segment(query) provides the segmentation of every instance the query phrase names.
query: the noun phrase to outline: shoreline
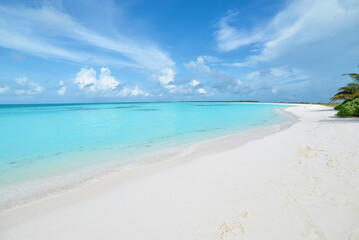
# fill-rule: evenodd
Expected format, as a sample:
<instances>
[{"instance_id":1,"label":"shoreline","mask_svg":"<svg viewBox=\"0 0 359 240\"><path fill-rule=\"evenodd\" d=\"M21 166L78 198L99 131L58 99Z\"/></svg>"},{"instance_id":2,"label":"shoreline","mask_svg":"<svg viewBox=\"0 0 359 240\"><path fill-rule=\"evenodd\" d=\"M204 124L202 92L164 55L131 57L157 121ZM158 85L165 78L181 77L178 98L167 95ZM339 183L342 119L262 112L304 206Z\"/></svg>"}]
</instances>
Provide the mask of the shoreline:
<instances>
[{"instance_id":1,"label":"shoreline","mask_svg":"<svg viewBox=\"0 0 359 240\"><path fill-rule=\"evenodd\" d=\"M201 154L179 161L166 161L118 174L110 175L89 184L83 188L0 213L0 238L11 240L28 238L39 239L229 239L359 239L359 152L357 145L359 137L353 133L359 131L359 119L340 119L334 116L335 111L329 107L310 105L295 105L284 110L296 115L298 119L285 129L267 134L262 130L253 135L254 139L240 144L232 139L227 139L234 147L229 146L222 141L214 143L205 148L190 149Z\"/></svg>"},{"instance_id":2,"label":"shoreline","mask_svg":"<svg viewBox=\"0 0 359 240\"><path fill-rule=\"evenodd\" d=\"M277 124L271 124L242 131L227 135L197 141L189 143L185 143L175 147L168 147L125 159L124 163L114 160L93 165L84 168L56 174L52 176L28 181L24 183L13 184L5 187L14 188L24 188L25 183L30 188L34 185L39 187L39 182L45 181L54 182L59 178L70 179L62 184L55 184L47 190L35 190L37 195L30 193L26 196L22 196L18 199L13 198L7 201L0 202L0 214L14 209L23 207L51 198L71 192L80 190L92 183L117 174L126 174L140 168L155 168L162 164L173 165L196 158L222 151L225 151L240 146L248 142L271 134L289 127L298 120L296 116L284 110L294 106L289 106L285 108L278 108L274 110L279 114L283 115L287 118L284 122ZM85 177L77 177L79 176L87 176Z\"/></svg>"}]
</instances>

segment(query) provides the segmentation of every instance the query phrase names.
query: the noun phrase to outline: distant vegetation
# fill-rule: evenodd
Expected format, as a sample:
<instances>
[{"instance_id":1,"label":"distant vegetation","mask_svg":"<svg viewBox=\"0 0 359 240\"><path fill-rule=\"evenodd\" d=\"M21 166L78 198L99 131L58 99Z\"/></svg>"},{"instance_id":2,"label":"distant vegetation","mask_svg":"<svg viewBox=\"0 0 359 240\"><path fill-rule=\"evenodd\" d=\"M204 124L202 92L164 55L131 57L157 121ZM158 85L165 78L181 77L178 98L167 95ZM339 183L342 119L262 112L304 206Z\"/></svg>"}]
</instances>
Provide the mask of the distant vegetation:
<instances>
[{"instance_id":1,"label":"distant vegetation","mask_svg":"<svg viewBox=\"0 0 359 240\"><path fill-rule=\"evenodd\" d=\"M343 102L334 108L338 111L337 115L341 117L355 117L353 116L359 117L359 74L357 73L349 73L347 74L343 74L349 76L353 79L353 81L338 89L338 92L331 99L331 101L335 101L342 100Z\"/></svg>"},{"instance_id":2,"label":"distant vegetation","mask_svg":"<svg viewBox=\"0 0 359 240\"><path fill-rule=\"evenodd\" d=\"M250 103L258 103L261 101L251 100L240 100L226 101L222 101L216 100L218 101L179 101L182 102L232 102L230 103L235 102Z\"/></svg>"},{"instance_id":3,"label":"distant vegetation","mask_svg":"<svg viewBox=\"0 0 359 240\"><path fill-rule=\"evenodd\" d=\"M337 102L322 103L320 102L311 102L313 103L309 102L278 102L276 103L289 104L314 104L328 106L335 107L339 105L341 104Z\"/></svg>"}]
</instances>

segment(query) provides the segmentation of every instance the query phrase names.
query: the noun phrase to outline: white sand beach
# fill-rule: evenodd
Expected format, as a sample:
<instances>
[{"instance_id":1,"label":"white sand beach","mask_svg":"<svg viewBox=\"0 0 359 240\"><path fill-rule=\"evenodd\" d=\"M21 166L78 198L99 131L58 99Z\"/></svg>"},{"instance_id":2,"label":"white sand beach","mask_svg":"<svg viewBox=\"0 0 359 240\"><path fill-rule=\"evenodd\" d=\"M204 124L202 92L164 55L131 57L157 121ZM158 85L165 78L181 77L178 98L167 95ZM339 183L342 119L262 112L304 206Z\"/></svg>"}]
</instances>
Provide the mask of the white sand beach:
<instances>
[{"instance_id":1,"label":"white sand beach","mask_svg":"<svg viewBox=\"0 0 359 240\"><path fill-rule=\"evenodd\" d=\"M299 239L318 240L359 239L359 118L337 118L332 108L318 105L295 105L284 110L299 118L295 123L280 130L279 126L253 131L242 140L239 134L229 147L220 145L228 144L231 138L195 145L186 158L156 163L123 172L115 173L86 185L79 189L6 211L0 214L0 240L27 239L35 240L106 239L141 240L147 239L160 240L208 240L212 239L269 240L280 240Z\"/></svg>"}]
</instances>

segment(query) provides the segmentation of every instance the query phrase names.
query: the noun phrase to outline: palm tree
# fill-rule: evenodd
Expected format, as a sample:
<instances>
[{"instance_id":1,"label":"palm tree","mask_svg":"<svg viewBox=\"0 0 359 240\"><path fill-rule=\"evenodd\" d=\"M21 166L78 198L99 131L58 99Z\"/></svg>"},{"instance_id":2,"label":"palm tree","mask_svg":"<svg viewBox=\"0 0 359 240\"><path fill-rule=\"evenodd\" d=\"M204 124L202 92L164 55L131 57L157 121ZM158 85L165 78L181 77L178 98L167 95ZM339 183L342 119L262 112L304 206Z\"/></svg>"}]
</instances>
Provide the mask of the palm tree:
<instances>
[{"instance_id":1,"label":"palm tree","mask_svg":"<svg viewBox=\"0 0 359 240\"><path fill-rule=\"evenodd\" d=\"M344 74L342 75L347 75L351 77L353 80L353 82L347 84L343 87L339 88L337 93L331 98L331 101L344 100L344 102L346 102L352 100L356 98L359 98L359 74L357 73L347 73L349 74Z\"/></svg>"}]
</instances>

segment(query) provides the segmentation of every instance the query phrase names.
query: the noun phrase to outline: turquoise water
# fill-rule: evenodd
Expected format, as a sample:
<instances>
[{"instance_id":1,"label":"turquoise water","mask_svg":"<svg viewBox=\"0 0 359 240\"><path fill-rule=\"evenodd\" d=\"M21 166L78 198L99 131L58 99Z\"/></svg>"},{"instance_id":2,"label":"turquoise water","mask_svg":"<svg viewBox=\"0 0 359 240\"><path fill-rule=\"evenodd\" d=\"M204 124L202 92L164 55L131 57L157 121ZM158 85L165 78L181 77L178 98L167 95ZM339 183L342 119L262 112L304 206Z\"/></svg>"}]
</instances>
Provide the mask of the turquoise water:
<instances>
[{"instance_id":1,"label":"turquoise water","mask_svg":"<svg viewBox=\"0 0 359 240\"><path fill-rule=\"evenodd\" d=\"M265 104L187 102L188 103L151 103L81 104L37 105L0 105L0 186L33 180L110 161L127 162L129 157L165 148L225 135L270 124L279 123L286 120L284 116L273 111L283 105Z\"/></svg>"}]
</instances>

